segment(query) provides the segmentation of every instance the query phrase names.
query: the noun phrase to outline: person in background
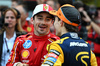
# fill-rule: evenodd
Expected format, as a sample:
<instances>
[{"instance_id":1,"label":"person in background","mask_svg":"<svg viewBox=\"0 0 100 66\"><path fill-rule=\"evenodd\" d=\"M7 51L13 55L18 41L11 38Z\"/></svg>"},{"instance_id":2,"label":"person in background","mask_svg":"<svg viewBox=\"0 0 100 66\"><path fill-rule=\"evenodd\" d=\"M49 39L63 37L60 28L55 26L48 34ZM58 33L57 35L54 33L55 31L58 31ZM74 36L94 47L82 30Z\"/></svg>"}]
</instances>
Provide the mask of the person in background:
<instances>
[{"instance_id":1,"label":"person in background","mask_svg":"<svg viewBox=\"0 0 100 66\"><path fill-rule=\"evenodd\" d=\"M35 31L34 30L33 24L28 20L26 20L28 16L28 10L26 6L22 4L17 6L14 8L18 9L21 14L21 24L23 29L28 33Z\"/></svg>"},{"instance_id":2,"label":"person in background","mask_svg":"<svg viewBox=\"0 0 100 66\"><path fill-rule=\"evenodd\" d=\"M91 51L90 46L90 45L81 38L77 36L79 35L77 34L78 30L78 27L81 21L81 17L79 12L74 6L67 4L63 5L58 9L58 11L53 10L49 12L49 13L54 15L58 17L56 19L57 21L54 22L55 30L56 28L56 33L60 33L61 37L61 39L53 42L48 46L47 45L48 51L48 53L42 65L40 66L97 66L96 58L94 53ZM58 18L61 20L57 20ZM57 28L59 25L59 29Z\"/></svg>"},{"instance_id":3,"label":"person in background","mask_svg":"<svg viewBox=\"0 0 100 66\"><path fill-rule=\"evenodd\" d=\"M99 42L100 38L100 23L97 19L97 18L99 14L97 9L97 16L96 14L94 18L93 19L93 21L91 18L85 19L87 20L91 20L89 21L90 23L88 31L88 36L87 41L90 45L93 52L95 53L97 61L98 66L100 66L100 49L99 51L100 45L100 40ZM86 12L85 14L89 17Z\"/></svg>"},{"instance_id":4,"label":"person in background","mask_svg":"<svg viewBox=\"0 0 100 66\"><path fill-rule=\"evenodd\" d=\"M34 25L34 31L33 33L29 33L25 35L19 36L16 40L13 48L11 52L12 52L10 56L10 60L9 58L7 65L5 66L11 66L15 65L13 66L19 66L21 65L24 66L22 65L27 66L40 66L43 61L45 57L48 52L46 48L47 45L54 41L58 40L60 38L56 36L50 32L50 28L54 21L54 16L49 13L49 11L53 10L52 7L48 6L50 5L44 4L40 4L38 5L37 5L33 11L32 18L31 18Z\"/></svg>"},{"instance_id":5,"label":"person in background","mask_svg":"<svg viewBox=\"0 0 100 66\"><path fill-rule=\"evenodd\" d=\"M37 1L37 4L43 4L46 3L44 2L48 0L35 0Z\"/></svg>"},{"instance_id":6,"label":"person in background","mask_svg":"<svg viewBox=\"0 0 100 66\"><path fill-rule=\"evenodd\" d=\"M73 5L73 0L58 0L59 6L59 7L65 4L69 4Z\"/></svg>"},{"instance_id":7,"label":"person in background","mask_svg":"<svg viewBox=\"0 0 100 66\"><path fill-rule=\"evenodd\" d=\"M100 27L100 7L97 7L97 11L96 9L94 20L96 24ZM100 30L98 29L96 31L100 36Z\"/></svg>"},{"instance_id":8,"label":"person in background","mask_svg":"<svg viewBox=\"0 0 100 66\"><path fill-rule=\"evenodd\" d=\"M6 6L2 6L4 5L0 6L0 30L2 28L3 24L3 19L2 15L4 11L8 8L10 7Z\"/></svg>"},{"instance_id":9,"label":"person in background","mask_svg":"<svg viewBox=\"0 0 100 66\"><path fill-rule=\"evenodd\" d=\"M4 18L3 17L4 21L3 19L4 23L3 21L3 26L0 31L0 66L6 66L6 64L8 60L12 49L15 41L16 37L27 33L22 29L20 19L20 13L18 12L19 11L13 8L9 8L5 10L3 14Z\"/></svg>"},{"instance_id":10,"label":"person in background","mask_svg":"<svg viewBox=\"0 0 100 66\"><path fill-rule=\"evenodd\" d=\"M58 1L56 0L48 0L46 1L45 2L45 3L51 6L54 10L58 10L57 4L58 6Z\"/></svg>"},{"instance_id":11,"label":"person in background","mask_svg":"<svg viewBox=\"0 0 100 66\"><path fill-rule=\"evenodd\" d=\"M11 0L12 3L11 6L13 8L23 3L23 0Z\"/></svg>"},{"instance_id":12,"label":"person in background","mask_svg":"<svg viewBox=\"0 0 100 66\"><path fill-rule=\"evenodd\" d=\"M92 47L94 50L93 50L95 54L96 52L95 56L96 55L98 66L100 66L100 49L99 51L100 45L100 7L98 7L94 18L94 22L91 22L91 24L94 30L97 34L98 35L94 38L96 39L93 39L95 42ZM97 25L99 26L95 26L95 24ZM93 23L94 23L94 24L93 25ZM94 35L95 37L95 34Z\"/></svg>"},{"instance_id":13,"label":"person in background","mask_svg":"<svg viewBox=\"0 0 100 66\"><path fill-rule=\"evenodd\" d=\"M0 19L2 16L2 12L6 10L8 7L9 6L2 6L4 5L0 6Z\"/></svg>"}]
</instances>

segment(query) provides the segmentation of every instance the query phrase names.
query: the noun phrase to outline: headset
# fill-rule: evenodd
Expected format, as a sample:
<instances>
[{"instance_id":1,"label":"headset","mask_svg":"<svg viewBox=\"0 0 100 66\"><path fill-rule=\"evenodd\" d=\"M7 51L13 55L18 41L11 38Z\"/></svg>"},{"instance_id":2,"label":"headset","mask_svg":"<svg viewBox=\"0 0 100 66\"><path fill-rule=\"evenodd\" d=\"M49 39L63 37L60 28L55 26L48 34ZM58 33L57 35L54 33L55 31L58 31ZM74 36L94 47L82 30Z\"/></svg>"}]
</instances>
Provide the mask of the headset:
<instances>
[{"instance_id":1,"label":"headset","mask_svg":"<svg viewBox=\"0 0 100 66\"><path fill-rule=\"evenodd\" d=\"M17 18L18 20L21 16L20 12L15 8L13 8L17 13Z\"/></svg>"}]
</instances>

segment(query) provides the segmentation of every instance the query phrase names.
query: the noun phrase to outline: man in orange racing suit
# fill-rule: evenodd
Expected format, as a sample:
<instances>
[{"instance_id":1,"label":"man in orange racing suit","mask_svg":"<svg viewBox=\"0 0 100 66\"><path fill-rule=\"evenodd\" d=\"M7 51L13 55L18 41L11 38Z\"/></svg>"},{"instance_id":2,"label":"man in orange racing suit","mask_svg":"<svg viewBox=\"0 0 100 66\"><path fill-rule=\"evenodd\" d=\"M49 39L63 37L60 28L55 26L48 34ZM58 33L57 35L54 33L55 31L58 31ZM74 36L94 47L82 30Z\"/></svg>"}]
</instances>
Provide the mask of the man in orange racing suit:
<instances>
[{"instance_id":1,"label":"man in orange racing suit","mask_svg":"<svg viewBox=\"0 0 100 66\"><path fill-rule=\"evenodd\" d=\"M12 52L10 56L10 60L9 58L7 65L6 63L6 66L14 66L12 65L17 66L22 66L20 65L25 66L40 66L42 63L44 59L44 58L48 51L47 52L46 46L52 42L57 40L58 39L60 38L56 36L51 33L50 32L50 27L53 23L52 24L54 16L49 13L50 10L53 10L49 5L45 4L39 4L41 5L37 5L34 10L33 13L32 18L31 18L33 22L34 26L34 33L29 33L26 35L19 36L16 40L12 50L11 52Z\"/></svg>"},{"instance_id":2,"label":"man in orange racing suit","mask_svg":"<svg viewBox=\"0 0 100 66\"><path fill-rule=\"evenodd\" d=\"M55 20L54 25L56 30L56 34L60 34L61 35L61 39L56 41L55 41L48 46L47 47L47 48L49 52L46 57L42 65L40 66L97 66L97 63L96 58L93 52L91 51L90 46L90 45L81 38L77 36L79 35L77 34L78 30L78 25L80 24L81 20L80 14L76 8L74 8L74 6L67 4L66 4L62 6L57 10L59 11L50 11L50 13L55 15L57 16ZM59 17L62 20L58 20Z\"/></svg>"}]
</instances>

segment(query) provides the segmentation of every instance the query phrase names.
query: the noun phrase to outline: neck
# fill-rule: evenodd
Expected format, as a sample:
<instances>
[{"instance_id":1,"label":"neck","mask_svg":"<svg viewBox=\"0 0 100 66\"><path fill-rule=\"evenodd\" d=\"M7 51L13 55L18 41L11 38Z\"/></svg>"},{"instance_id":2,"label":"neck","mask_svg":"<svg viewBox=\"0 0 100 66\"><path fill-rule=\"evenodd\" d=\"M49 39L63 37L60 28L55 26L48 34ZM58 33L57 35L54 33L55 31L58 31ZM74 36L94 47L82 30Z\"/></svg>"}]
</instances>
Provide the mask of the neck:
<instances>
[{"instance_id":1,"label":"neck","mask_svg":"<svg viewBox=\"0 0 100 66\"><path fill-rule=\"evenodd\" d=\"M48 31L47 33L43 34L41 34L34 30L34 34L38 36L44 36L48 34L50 32Z\"/></svg>"},{"instance_id":2,"label":"neck","mask_svg":"<svg viewBox=\"0 0 100 66\"><path fill-rule=\"evenodd\" d=\"M65 27L62 27L61 35L62 35L66 33L68 33L68 32Z\"/></svg>"},{"instance_id":3,"label":"neck","mask_svg":"<svg viewBox=\"0 0 100 66\"><path fill-rule=\"evenodd\" d=\"M6 38L10 39L11 38L13 37L14 33L14 29L6 29Z\"/></svg>"}]
</instances>

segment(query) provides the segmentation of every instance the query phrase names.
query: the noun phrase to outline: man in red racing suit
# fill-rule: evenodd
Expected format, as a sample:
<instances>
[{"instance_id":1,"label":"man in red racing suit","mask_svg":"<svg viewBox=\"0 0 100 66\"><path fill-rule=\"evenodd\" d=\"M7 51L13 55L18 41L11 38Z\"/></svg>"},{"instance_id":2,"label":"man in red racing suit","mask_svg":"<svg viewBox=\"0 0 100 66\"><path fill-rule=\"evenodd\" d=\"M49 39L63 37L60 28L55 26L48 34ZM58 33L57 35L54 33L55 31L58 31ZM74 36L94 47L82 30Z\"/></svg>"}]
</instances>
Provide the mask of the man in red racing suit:
<instances>
[{"instance_id":1,"label":"man in red racing suit","mask_svg":"<svg viewBox=\"0 0 100 66\"><path fill-rule=\"evenodd\" d=\"M32 17L33 18L31 18L34 25L34 31L33 33L29 33L25 35L20 36L16 39L15 43L11 52L10 58L7 63L6 66L40 66L43 61L45 57L48 52L46 48L46 46L52 42L57 40L58 39L60 38L56 36L51 33L50 32L50 26L54 23L51 23L55 20L53 20L54 16L50 14L49 13L50 10L53 10L49 5L45 4L40 4L38 5L37 5L33 12Z\"/></svg>"},{"instance_id":2,"label":"man in red racing suit","mask_svg":"<svg viewBox=\"0 0 100 66\"><path fill-rule=\"evenodd\" d=\"M57 40L58 39L60 39L51 33L48 34L44 36L40 36L42 37L38 36L34 35L36 34L30 34L24 35L17 37L17 38L14 45L13 50L11 52L10 58L7 64L7 66L13 66L14 64L15 63L21 61L19 62L25 63L30 65L28 66L40 66L44 59L46 54L47 54L47 51L46 46L51 43L51 42Z\"/></svg>"}]
</instances>

